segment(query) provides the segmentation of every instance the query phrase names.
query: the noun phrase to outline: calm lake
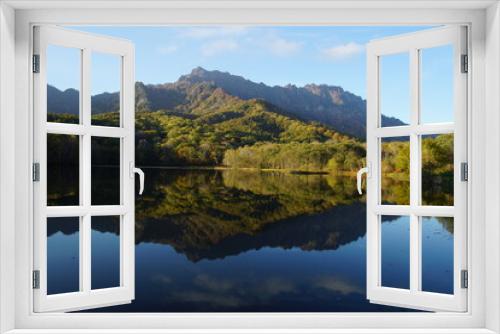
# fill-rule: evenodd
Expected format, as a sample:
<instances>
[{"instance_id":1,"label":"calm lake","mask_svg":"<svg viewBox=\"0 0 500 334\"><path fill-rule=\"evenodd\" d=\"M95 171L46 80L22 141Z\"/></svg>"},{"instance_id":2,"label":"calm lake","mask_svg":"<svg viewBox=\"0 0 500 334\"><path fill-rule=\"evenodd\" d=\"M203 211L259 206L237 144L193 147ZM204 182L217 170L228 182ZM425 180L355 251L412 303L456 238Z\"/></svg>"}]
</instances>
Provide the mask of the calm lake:
<instances>
[{"instance_id":1,"label":"calm lake","mask_svg":"<svg viewBox=\"0 0 500 334\"><path fill-rule=\"evenodd\" d=\"M400 309L372 304L366 298L366 212L364 198L357 195L355 178L348 176L314 175L238 170L180 170L147 168L144 195L136 197L136 299L130 304L106 308L97 311L116 312L342 312L405 311ZM450 221L429 217L422 220L423 260L423 290L450 293L453 288L453 229ZM78 220L64 218L48 222L48 280L49 294L78 290ZM382 280L384 285L405 288L409 283L409 217L383 217L382 232ZM92 220L92 288L115 286L119 281L119 230L113 216ZM112 184L113 169L97 171L96 172L106 184ZM112 194L97 190L92 196L109 198ZM64 193L63 185L53 188Z\"/></svg>"}]
</instances>

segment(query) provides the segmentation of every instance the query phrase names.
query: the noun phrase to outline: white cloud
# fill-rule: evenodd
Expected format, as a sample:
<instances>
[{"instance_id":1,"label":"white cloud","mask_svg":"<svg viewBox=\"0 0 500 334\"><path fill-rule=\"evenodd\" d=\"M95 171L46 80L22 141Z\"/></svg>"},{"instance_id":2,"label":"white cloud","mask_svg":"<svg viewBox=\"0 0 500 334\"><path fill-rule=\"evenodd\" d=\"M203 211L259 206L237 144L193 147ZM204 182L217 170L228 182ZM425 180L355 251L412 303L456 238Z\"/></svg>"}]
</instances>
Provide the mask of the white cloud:
<instances>
[{"instance_id":1,"label":"white cloud","mask_svg":"<svg viewBox=\"0 0 500 334\"><path fill-rule=\"evenodd\" d=\"M228 37L242 35L248 32L249 29L247 27L239 26L230 26L226 27L198 27L189 29L182 32L181 36L185 37L201 39L215 38Z\"/></svg>"},{"instance_id":2,"label":"white cloud","mask_svg":"<svg viewBox=\"0 0 500 334\"><path fill-rule=\"evenodd\" d=\"M203 56L212 56L224 52L250 48L259 47L277 56L289 56L299 51L302 47L302 43L286 39L278 35L274 32L269 32L265 30L243 26L227 26L223 27L195 27L187 29L180 29L178 37L186 39L187 38L202 40L205 42L201 47Z\"/></svg>"},{"instance_id":3,"label":"white cloud","mask_svg":"<svg viewBox=\"0 0 500 334\"><path fill-rule=\"evenodd\" d=\"M349 42L349 43L332 47L327 49L323 50L323 54L328 58L334 60L341 60L349 58L359 54L363 52L364 46L360 44L353 42Z\"/></svg>"},{"instance_id":4,"label":"white cloud","mask_svg":"<svg viewBox=\"0 0 500 334\"><path fill-rule=\"evenodd\" d=\"M364 290L359 286L352 282L342 279L331 277L320 277L315 283L316 286L332 291L340 293L343 295L347 295L352 293L356 293L361 294Z\"/></svg>"},{"instance_id":5,"label":"white cloud","mask_svg":"<svg viewBox=\"0 0 500 334\"><path fill-rule=\"evenodd\" d=\"M257 47L274 55L279 56L289 56L298 52L302 47L302 43L286 39L277 35L277 34L273 32L265 34L258 35L254 34L253 35L244 40L250 47Z\"/></svg>"},{"instance_id":6,"label":"white cloud","mask_svg":"<svg viewBox=\"0 0 500 334\"><path fill-rule=\"evenodd\" d=\"M265 42L267 48L274 54L280 56L287 56L293 54L297 52L301 49L301 44L297 42L291 41L278 37L273 37Z\"/></svg>"},{"instance_id":7,"label":"white cloud","mask_svg":"<svg viewBox=\"0 0 500 334\"><path fill-rule=\"evenodd\" d=\"M178 47L175 45L167 45L169 46L164 46L158 47L158 52L163 55L166 55L174 53L178 50Z\"/></svg>"},{"instance_id":8,"label":"white cloud","mask_svg":"<svg viewBox=\"0 0 500 334\"><path fill-rule=\"evenodd\" d=\"M213 56L221 53L234 51L238 48L238 44L234 41L233 40L219 39L221 40L217 40L207 43L203 44L201 48L201 52L203 56Z\"/></svg>"},{"instance_id":9,"label":"white cloud","mask_svg":"<svg viewBox=\"0 0 500 334\"><path fill-rule=\"evenodd\" d=\"M232 281L219 278L204 274L198 274L194 279L194 284L203 288L213 291L217 291L221 292L224 291L228 291L232 289L234 285Z\"/></svg>"}]
</instances>

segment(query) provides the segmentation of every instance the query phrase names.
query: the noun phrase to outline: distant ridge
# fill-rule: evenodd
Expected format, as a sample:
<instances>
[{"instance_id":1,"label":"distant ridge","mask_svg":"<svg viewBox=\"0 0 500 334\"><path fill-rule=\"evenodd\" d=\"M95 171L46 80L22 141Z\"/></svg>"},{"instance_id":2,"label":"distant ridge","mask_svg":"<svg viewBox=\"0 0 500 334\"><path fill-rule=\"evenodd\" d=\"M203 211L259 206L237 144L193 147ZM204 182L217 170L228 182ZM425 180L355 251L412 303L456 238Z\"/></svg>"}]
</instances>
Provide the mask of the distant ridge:
<instances>
[{"instance_id":1,"label":"distant ridge","mask_svg":"<svg viewBox=\"0 0 500 334\"><path fill-rule=\"evenodd\" d=\"M185 113L190 112L206 98L212 95L213 90L221 89L219 104L232 96L244 100L257 99L264 100L285 112L303 120L319 122L341 133L364 139L366 132L366 101L360 97L349 92L338 86L310 84L303 87L298 87L294 85L278 86L269 86L262 83L256 83L239 76L219 71L209 71L201 67L197 67L189 74L181 76L176 82L153 85L148 85L141 82L136 82L136 107L138 111L172 110ZM56 113L71 113L75 114L79 111L69 110L67 106L78 105L78 92L73 89L61 91L54 87L48 86L48 111ZM94 113L102 113L117 110L119 103L119 96L116 92L96 95L92 97L92 108ZM389 126L405 124L397 119L383 116L383 122Z\"/></svg>"}]
</instances>

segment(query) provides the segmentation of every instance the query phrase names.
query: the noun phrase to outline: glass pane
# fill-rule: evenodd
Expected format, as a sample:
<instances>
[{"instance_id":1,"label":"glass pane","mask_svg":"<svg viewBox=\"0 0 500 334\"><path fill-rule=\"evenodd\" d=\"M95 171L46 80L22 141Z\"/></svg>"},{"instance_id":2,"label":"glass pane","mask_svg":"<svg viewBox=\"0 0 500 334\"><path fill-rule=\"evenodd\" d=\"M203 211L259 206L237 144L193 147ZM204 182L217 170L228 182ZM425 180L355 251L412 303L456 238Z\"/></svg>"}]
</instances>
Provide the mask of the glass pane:
<instances>
[{"instance_id":1,"label":"glass pane","mask_svg":"<svg viewBox=\"0 0 500 334\"><path fill-rule=\"evenodd\" d=\"M91 201L92 205L120 205L120 138L91 137L91 156L92 172L91 181Z\"/></svg>"},{"instance_id":2,"label":"glass pane","mask_svg":"<svg viewBox=\"0 0 500 334\"><path fill-rule=\"evenodd\" d=\"M452 217L422 217L422 291L453 294L453 268L454 264L453 255L453 230L454 226Z\"/></svg>"},{"instance_id":3,"label":"glass pane","mask_svg":"<svg viewBox=\"0 0 500 334\"><path fill-rule=\"evenodd\" d=\"M79 49L48 45L46 52L47 84L47 121L52 122L79 124L80 104L81 66L81 50Z\"/></svg>"},{"instance_id":4,"label":"glass pane","mask_svg":"<svg viewBox=\"0 0 500 334\"><path fill-rule=\"evenodd\" d=\"M92 229L91 238L91 266L92 270L91 285L91 289L97 289L115 287L120 286L120 216L94 216L91 222Z\"/></svg>"},{"instance_id":5,"label":"glass pane","mask_svg":"<svg viewBox=\"0 0 500 334\"><path fill-rule=\"evenodd\" d=\"M47 206L55 206L79 205L79 136L73 135L47 134Z\"/></svg>"},{"instance_id":6,"label":"glass pane","mask_svg":"<svg viewBox=\"0 0 500 334\"><path fill-rule=\"evenodd\" d=\"M410 148L409 137L399 137L397 138L385 138L381 139L381 204L409 205L410 199L410 186L409 182L410 160Z\"/></svg>"},{"instance_id":7,"label":"glass pane","mask_svg":"<svg viewBox=\"0 0 500 334\"><path fill-rule=\"evenodd\" d=\"M120 103L121 81L121 57L116 55L100 53L92 53L92 77L91 92L92 96L91 101L91 125L113 126L117 127L120 126Z\"/></svg>"},{"instance_id":8,"label":"glass pane","mask_svg":"<svg viewBox=\"0 0 500 334\"><path fill-rule=\"evenodd\" d=\"M382 254L381 263L381 285L387 287L392 287L396 288L409 289L410 279L410 245L409 241L410 231L410 220L408 216L381 216L381 250Z\"/></svg>"},{"instance_id":9,"label":"glass pane","mask_svg":"<svg viewBox=\"0 0 500 334\"><path fill-rule=\"evenodd\" d=\"M432 135L422 136L421 151L422 149L422 205L454 206L454 138L453 134L443 134L441 135Z\"/></svg>"},{"instance_id":10,"label":"glass pane","mask_svg":"<svg viewBox=\"0 0 500 334\"><path fill-rule=\"evenodd\" d=\"M410 90L409 67L409 53L401 53L390 55L380 56L379 61L379 92L381 120L381 127L399 126L410 123Z\"/></svg>"},{"instance_id":11,"label":"glass pane","mask_svg":"<svg viewBox=\"0 0 500 334\"><path fill-rule=\"evenodd\" d=\"M453 59L453 48L450 44L445 46L425 49L420 50L420 97L421 123L430 123L453 122L454 118L453 101L453 93L454 89L453 82L453 68L454 64Z\"/></svg>"},{"instance_id":12,"label":"glass pane","mask_svg":"<svg viewBox=\"0 0 500 334\"><path fill-rule=\"evenodd\" d=\"M79 291L79 217L60 217L56 218L47 218L47 294L55 294Z\"/></svg>"}]
</instances>

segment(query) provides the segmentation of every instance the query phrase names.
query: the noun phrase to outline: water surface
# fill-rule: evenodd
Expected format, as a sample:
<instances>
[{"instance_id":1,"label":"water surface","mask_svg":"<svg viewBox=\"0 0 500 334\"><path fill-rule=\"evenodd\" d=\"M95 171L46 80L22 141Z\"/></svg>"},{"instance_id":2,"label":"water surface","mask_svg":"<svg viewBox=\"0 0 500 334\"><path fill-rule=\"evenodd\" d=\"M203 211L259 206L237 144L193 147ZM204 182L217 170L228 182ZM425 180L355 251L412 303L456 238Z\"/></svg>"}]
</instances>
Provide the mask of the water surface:
<instances>
[{"instance_id":1,"label":"water surface","mask_svg":"<svg viewBox=\"0 0 500 334\"><path fill-rule=\"evenodd\" d=\"M356 193L354 177L330 175L311 175L241 170L194 170L146 169L146 185L144 195L136 198L136 299L130 304L106 308L97 311L136 312L348 312L403 311L395 308L372 304L366 298L366 215L364 199ZM390 254L384 263L388 269L389 281L404 286L408 267L404 239L398 236L404 231L405 217L386 217L382 227L392 239L384 250ZM424 236L428 236L426 254L449 248L452 243L452 229L444 222L431 217L426 222ZM93 230L93 238L98 240L103 253L102 260L109 267L110 257L104 247L109 244L113 250L119 233L107 224L99 224ZM432 270L436 278L450 274L450 252L442 252L424 265L427 271ZM429 291L449 290L449 282L431 278L424 281ZM105 286L110 281L109 269L93 275L93 286ZM49 240L56 241L77 232L60 229L49 232ZM93 262L98 269L99 257L93 255Z\"/></svg>"}]
</instances>

